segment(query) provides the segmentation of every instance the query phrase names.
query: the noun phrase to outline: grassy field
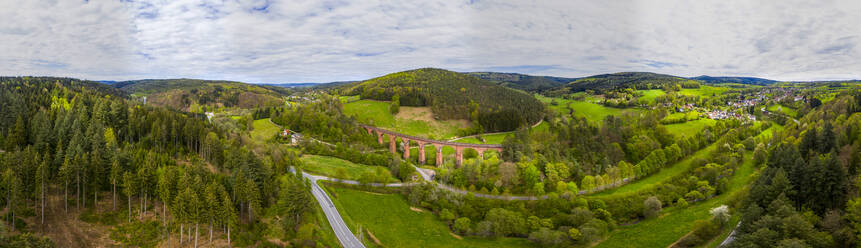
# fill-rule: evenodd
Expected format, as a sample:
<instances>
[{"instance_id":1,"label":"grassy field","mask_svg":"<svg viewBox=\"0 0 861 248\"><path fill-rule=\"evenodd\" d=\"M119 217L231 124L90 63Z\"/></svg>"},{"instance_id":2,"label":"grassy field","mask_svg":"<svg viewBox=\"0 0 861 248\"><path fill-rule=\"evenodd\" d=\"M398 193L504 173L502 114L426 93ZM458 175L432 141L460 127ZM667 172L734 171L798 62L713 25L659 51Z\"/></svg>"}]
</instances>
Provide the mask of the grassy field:
<instances>
[{"instance_id":1,"label":"grassy field","mask_svg":"<svg viewBox=\"0 0 861 248\"><path fill-rule=\"evenodd\" d=\"M339 168L344 168L346 172L346 178L342 178L340 179L353 180L358 180L364 172L369 172L374 173L378 166L372 166L353 163L349 161L333 157L312 155L303 155L300 160L304 163L302 169L310 173L327 176L335 178L337 177L337 172ZM391 177L389 182L399 181L397 178Z\"/></svg>"},{"instance_id":2,"label":"grassy field","mask_svg":"<svg viewBox=\"0 0 861 248\"><path fill-rule=\"evenodd\" d=\"M660 89L654 89L650 90L638 90L637 92L644 95L639 98L646 100L650 102L654 102L657 97L666 94L666 92Z\"/></svg>"},{"instance_id":3,"label":"grassy field","mask_svg":"<svg viewBox=\"0 0 861 248\"><path fill-rule=\"evenodd\" d=\"M253 120L253 129L251 133L252 138L256 140L265 140L270 138L277 134L281 131L279 127L271 122L270 123L270 119L266 118L268 119Z\"/></svg>"},{"instance_id":4,"label":"grassy field","mask_svg":"<svg viewBox=\"0 0 861 248\"><path fill-rule=\"evenodd\" d=\"M714 125L716 122L716 120L706 118L702 118L698 120L689 121L682 123L670 124L665 126L669 132L677 137L681 137L683 135L692 135L701 132L705 127Z\"/></svg>"},{"instance_id":5,"label":"grassy field","mask_svg":"<svg viewBox=\"0 0 861 248\"><path fill-rule=\"evenodd\" d=\"M512 135L511 133L501 133L503 134L482 135L484 142L480 141L478 138L474 137L467 138L456 140L455 142L463 143L478 144L501 144L502 142L507 136Z\"/></svg>"},{"instance_id":6,"label":"grassy field","mask_svg":"<svg viewBox=\"0 0 861 248\"><path fill-rule=\"evenodd\" d=\"M462 120L446 120L442 121L433 119L430 108L424 107L400 107L400 112L396 115L392 115L389 109L390 102L367 100L361 100L352 102L343 105L343 110L346 115L351 116L355 116L359 122L384 128L405 134L417 136L428 137L436 139L447 139L455 136L458 130L469 126L468 121Z\"/></svg>"},{"instance_id":7,"label":"grassy field","mask_svg":"<svg viewBox=\"0 0 861 248\"><path fill-rule=\"evenodd\" d=\"M339 96L339 101L340 99L341 103L347 103L360 100L360 97L357 95L353 96Z\"/></svg>"},{"instance_id":8,"label":"grassy field","mask_svg":"<svg viewBox=\"0 0 861 248\"><path fill-rule=\"evenodd\" d=\"M560 98L552 98L536 95L539 100L543 102L548 103L548 107L566 117L572 109L575 116L581 116L591 121L600 122L607 116L612 115L617 115L627 111L632 111L637 112L642 110L636 109L624 109L607 107L600 104L584 101L571 100ZM552 104L554 101L556 104Z\"/></svg>"},{"instance_id":9,"label":"grassy field","mask_svg":"<svg viewBox=\"0 0 861 248\"><path fill-rule=\"evenodd\" d=\"M794 118L797 116L797 112L795 109L777 104L773 104L775 105L771 105L766 109L767 111L776 112L782 113Z\"/></svg>"},{"instance_id":10,"label":"grassy field","mask_svg":"<svg viewBox=\"0 0 861 248\"><path fill-rule=\"evenodd\" d=\"M478 138L474 137L467 138L456 140L455 142L475 144L501 144L507 136L514 135L510 133L498 133L500 134L481 135L485 142L480 141ZM531 132L542 131L546 131L549 129L549 125L547 122L543 122L538 125L530 129Z\"/></svg>"},{"instance_id":11,"label":"grassy field","mask_svg":"<svg viewBox=\"0 0 861 248\"><path fill-rule=\"evenodd\" d=\"M698 88L694 89L682 89L679 93L683 95L698 96L714 96L719 95L726 91L730 89L726 87L718 87L706 85L702 85Z\"/></svg>"},{"instance_id":12,"label":"grassy field","mask_svg":"<svg viewBox=\"0 0 861 248\"><path fill-rule=\"evenodd\" d=\"M532 243L522 238L483 239L471 237L456 237L450 233L448 226L432 213L422 210L416 211L410 208L404 196L397 194L380 194L328 186L333 201L350 228L355 232L360 224L363 230L371 232L379 241L383 247L522 247L533 247ZM365 240L366 245L373 243L365 233Z\"/></svg>"},{"instance_id":13,"label":"grassy field","mask_svg":"<svg viewBox=\"0 0 861 248\"><path fill-rule=\"evenodd\" d=\"M611 233L608 239L596 245L595 247L667 247L689 232L690 232L696 220L707 219L711 217L709 210L724 204L730 196L740 191L753 180L753 176L755 169L751 152L746 152L745 160L730 181L729 191L711 199L693 204L686 208L673 207L664 209L664 213L661 217L642 221L636 224L620 227Z\"/></svg>"}]
</instances>

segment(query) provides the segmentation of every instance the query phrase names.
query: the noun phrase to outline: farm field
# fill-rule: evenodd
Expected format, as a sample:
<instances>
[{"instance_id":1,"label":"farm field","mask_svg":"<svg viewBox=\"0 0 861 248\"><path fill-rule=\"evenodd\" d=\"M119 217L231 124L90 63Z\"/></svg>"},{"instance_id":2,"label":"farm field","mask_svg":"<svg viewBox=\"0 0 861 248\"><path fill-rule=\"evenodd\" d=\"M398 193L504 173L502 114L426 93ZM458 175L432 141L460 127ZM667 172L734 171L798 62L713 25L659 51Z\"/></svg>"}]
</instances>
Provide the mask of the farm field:
<instances>
[{"instance_id":1,"label":"farm field","mask_svg":"<svg viewBox=\"0 0 861 248\"><path fill-rule=\"evenodd\" d=\"M478 138L474 137L459 139L453 142L467 143L474 144L501 144L504 140L504 139L513 134L509 133L502 133L486 135L480 135L484 140L482 143ZM549 125L547 122L543 122L536 126L530 129L531 132L540 131L546 131L549 129Z\"/></svg>"},{"instance_id":2,"label":"farm field","mask_svg":"<svg viewBox=\"0 0 861 248\"><path fill-rule=\"evenodd\" d=\"M410 207L404 196L397 194L380 194L336 187L326 187L345 221L354 232L358 231L357 225L361 225L363 231L369 231L382 245L374 245L365 232L365 244L371 247L496 247L500 248L509 247L533 247L532 243L522 238L508 238L486 239L471 237L457 237L449 230L448 226L432 213L425 210Z\"/></svg>"},{"instance_id":3,"label":"farm field","mask_svg":"<svg viewBox=\"0 0 861 248\"><path fill-rule=\"evenodd\" d=\"M797 114L797 112L795 109L778 104L773 104L775 105L770 105L766 110L773 112L777 112L782 113L796 119Z\"/></svg>"},{"instance_id":4,"label":"farm field","mask_svg":"<svg viewBox=\"0 0 861 248\"><path fill-rule=\"evenodd\" d=\"M651 90L637 90L638 94L639 93L644 95L639 98L642 99L647 100L650 102L654 102L656 98L667 93L663 90L659 89L653 89Z\"/></svg>"},{"instance_id":5,"label":"farm field","mask_svg":"<svg viewBox=\"0 0 861 248\"><path fill-rule=\"evenodd\" d=\"M618 115L628 111L637 112L642 111L638 109L624 109L607 107L600 104L594 103L587 101L570 100L561 98L553 98L537 95L536 96L539 100L546 103L551 103L555 101L557 105L548 104L548 107L554 111L566 117L572 109L573 110L573 114L579 117L583 117L591 121L600 122L607 116L612 115Z\"/></svg>"},{"instance_id":6,"label":"farm field","mask_svg":"<svg viewBox=\"0 0 861 248\"><path fill-rule=\"evenodd\" d=\"M680 91L679 94L693 96L707 96L709 97L719 95L728 90L730 88L723 87L719 87L707 85L702 85L698 88L694 89L689 89L685 88Z\"/></svg>"},{"instance_id":7,"label":"farm field","mask_svg":"<svg viewBox=\"0 0 861 248\"><path fill-rule=\"evenodd\" d=\"M341 178L339 179L354 180L358 180L362 174L367 172L374 173L378 166L373 166L358 164L345 160L333 157L313 155L305 155L300 158L303 164L302 169L310 173L336 178L338 178L338 170L342 168L345 170L346 178ZM393 177L391 177L388 182L395 182L400 180Z\"/></svg>"},{"instance_id":8,"label":"farm field","mask_svg":"<svg viewBox=\"0 0 861 248\"><path fill-rule=\"evenodd\" d=\"M367 100L360 100L352 102L343 105L343 110L346 116L355 116L359 122L388 129L394 131L405 134L436 139L447 139L455 136L459 129L469 127L469 122L465 120L435 120L429 107L409 107L401 106L398 115L391 115L389 108L391 102Z\"/></svg>"},{"instance_id":9,"label":"farm field","mask_svg":"<svg viewBox=\"0 0 861 248\"><path fill-rule=\"evenodd\" d=\"M708 126L713 126L716 122L716 120L705 118L701 118L701 119L679 123L664 125L667 129L667 131L677 137L681 137L684 135L692 135L700 132Z\"/></svg>"},{"instance_id":10,"label":"farm field","mask_svg":"<svg viewBox=\"0 0 861 248\"><path fill-rule=\"evenodd\" d=\"M281 131L279 127L271 122L269 118L264 119L253 120L253 129L251 133L252 138L256 140L265 140L270 138L277 134Z\"/></svg>"}]
</instances>

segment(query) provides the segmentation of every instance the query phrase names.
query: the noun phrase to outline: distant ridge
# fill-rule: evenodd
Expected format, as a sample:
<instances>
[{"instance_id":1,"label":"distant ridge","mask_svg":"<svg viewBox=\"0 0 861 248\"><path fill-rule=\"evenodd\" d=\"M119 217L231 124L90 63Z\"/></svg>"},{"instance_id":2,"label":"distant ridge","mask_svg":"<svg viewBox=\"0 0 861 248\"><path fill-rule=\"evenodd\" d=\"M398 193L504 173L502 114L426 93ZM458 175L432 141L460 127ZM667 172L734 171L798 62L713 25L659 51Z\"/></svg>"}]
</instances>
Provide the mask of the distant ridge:
<instances>
[{"instance_id":1,"label":"distant ridge","mask_svg":"<svg viewBox=\"0 0 861 248\"><path fill-rule=\"evenodd\" d=\"M768 85L779 82L777 81L768 79L752 77L714 77L705 75L701 75L703 76L693 77L689 79L699 80L708 83L737 83L742 84L763 85Z\"/></svg>"},{"instance_id":2,"label":"distant ridge","mask_svg":"<svg viewBox=\"0 0 861 248\"><path fill-rule=\"evenodd\" d=\"M264 83L262 84L257 84L259 85L272 86L288 88L307 87L311 87L321 84L319 83L290 83L270 84Z\"/></svg>"},{"instance_id":3,"label":"distant ridge","mask_svg":"<svg viewBox=\"0 0 861 248\"><path fill-rule=\"evenodd\" d=\"M578 78L570 78L547 76L536 76L517 73L493 72L467 72L466 74L497 83L503 86L528 91L541 91L561 86L577 79Z\"/></svg>"}]
</instances>

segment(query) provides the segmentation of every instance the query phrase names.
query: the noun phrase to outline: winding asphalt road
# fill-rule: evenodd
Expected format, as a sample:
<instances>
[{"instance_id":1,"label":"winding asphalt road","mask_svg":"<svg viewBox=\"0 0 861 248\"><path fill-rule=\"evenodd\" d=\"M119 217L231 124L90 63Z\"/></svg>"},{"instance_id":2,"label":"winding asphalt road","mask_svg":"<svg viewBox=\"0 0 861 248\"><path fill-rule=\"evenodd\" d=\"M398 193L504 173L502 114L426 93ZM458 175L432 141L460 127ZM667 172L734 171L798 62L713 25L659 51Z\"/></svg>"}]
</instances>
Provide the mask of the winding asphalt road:
<instances>
[{"instance_id":1,"label":"winding asphalt road","mask_svg":"<svg viewBox=\"0 0 861 248\"><path fill-rule=\"evenodd\" d=\"M303 176L311 181L312 194L320 205L338 239L344 248L363 248L365 247L357 237L350 230L345 223L337 209L327 194L316 182L321 178L302 172Z\"/></svg>"}]
</instances>

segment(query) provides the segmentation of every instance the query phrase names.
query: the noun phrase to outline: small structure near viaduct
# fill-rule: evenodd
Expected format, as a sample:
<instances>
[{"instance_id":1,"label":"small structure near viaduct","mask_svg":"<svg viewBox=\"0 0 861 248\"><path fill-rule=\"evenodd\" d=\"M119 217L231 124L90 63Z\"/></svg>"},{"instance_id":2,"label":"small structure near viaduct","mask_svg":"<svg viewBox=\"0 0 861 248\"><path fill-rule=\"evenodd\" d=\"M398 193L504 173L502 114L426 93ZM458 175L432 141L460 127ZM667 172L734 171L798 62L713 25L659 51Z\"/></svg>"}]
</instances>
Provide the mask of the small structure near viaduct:
<instances>
[{"instance_id":1,"label":"small structure near viaduct","mask_svg":"<svg viewBox=\"0 0 861 248\"><path fill-rule=\"evenodd\" d=\"M463 159L463 151L466 149L473 149L478 153L478 157L483 158L484 151L493 150L502 153L502 146L497 144L473 144L434 140L425 138L407 135L383 129L377 127L359 124L362 128L366 129L369 134L375 134L379 143L383 145L384 141L383 136L388 134L389 140L389 148L392 153L397 153L396 139L399 138L403 141L404 151L403 157L407 160L410 156L410 145L411 141L415 141L418 146L419 164L425 164L425 153L424 146L431 145L436 148L436 165L441 165L443 161L442 150L444 146L449 146L455 149L456 162L457 166L462 165Z\"/></svg>"}]
</instances>

